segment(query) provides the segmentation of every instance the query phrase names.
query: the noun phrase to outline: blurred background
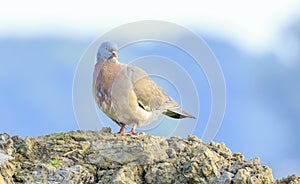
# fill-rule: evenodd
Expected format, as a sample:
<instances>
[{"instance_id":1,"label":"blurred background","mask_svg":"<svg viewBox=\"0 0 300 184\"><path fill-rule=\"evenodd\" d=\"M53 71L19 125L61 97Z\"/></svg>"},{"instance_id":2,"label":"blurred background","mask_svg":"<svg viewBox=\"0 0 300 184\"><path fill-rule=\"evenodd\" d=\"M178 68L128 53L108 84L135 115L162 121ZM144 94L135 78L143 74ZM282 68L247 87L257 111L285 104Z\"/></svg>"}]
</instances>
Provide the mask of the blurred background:
<instances>
[{"instance_id":1,"label":"blurred background","mask_svg":"<svg viewBox=\"0 0 300 184\"><path fill-rule=\"evenodd\" d=\"M150 1L146 2L136 1L113 2L109 1L88 1L83 4L78 2L53 0L47 2L28 0L23 2L15 1L6 1L1 3L0 12L0 54L1 58L0 77L0 132L5 132L11 135L35 136L78 129L72 106L72 83L78 62L84 52L93 41L106 32L120 25L134 21L150 19L169 21L184 26L203 38L217 58L222 68L226 82L227 90L227 107L223 123L214 141L223 142L234 152L241 152L248 159L259 155L262 163L271 167L275 178L282 177L292 173L300 173L300 137L299 133L300 127L300 2L295 0L281 1L255 1L243 2L230 0L225 2L214 1L183 2L176 4L172 1ZM198 135L196 129L194 134Z\"/></svg>"}]
</instances>

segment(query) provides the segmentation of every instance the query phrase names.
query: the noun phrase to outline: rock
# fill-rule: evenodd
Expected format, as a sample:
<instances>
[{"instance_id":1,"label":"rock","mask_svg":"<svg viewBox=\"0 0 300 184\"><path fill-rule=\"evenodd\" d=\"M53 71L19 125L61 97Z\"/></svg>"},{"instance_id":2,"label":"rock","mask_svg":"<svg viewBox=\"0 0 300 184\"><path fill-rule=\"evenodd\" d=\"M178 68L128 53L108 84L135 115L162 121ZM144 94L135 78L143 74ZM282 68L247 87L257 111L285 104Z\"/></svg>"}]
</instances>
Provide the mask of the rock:
<instances>
[{"instance_id":1,"label":"rock","mask_svg":"<svg viewBox=\"0 0 300 184\"><path fill-rule=\"evenodd\" d=\"M166 184L170 183L175 183L176 179L177 171L175 167L172 163L167 163L159 163L155 165L150 166L146 172L145 179L146 183L162 183Z\"/></svg>"},{"instance_id":2,"label":"rock","mask_svg":"<svg viewBox=\"0 0 300 184\"><path fill-rule=\"evenodd\" d=\"M8 161L14 159L10 156L2 153L0 153L0 165L2 165L8 162Z\"/></svg>"},{"instance_id":3,"label":"rock","mask_svg":"<svg viewBox=\"0 0 300 184\"><path fill-rule=\"evenodd\" d=\"M0 176L0 183L2 184L6 184L6 183L3 177L2 176L1 174Z\"/></svg>"},{"instance_id":4,"label":"rock","mask_svg":"<svg viewBox=\"0 0 300 184\"><path fill-rule=\"evenodd\" d=\"M15 169L14 165L8 161L14 160L12 159L14 158L6 154L0 153L0 184L5 183L12 183L12 176L14 175Z\"/></svg>"},{"instance_id":5,"label":"rock","mask_svg":"<svg viewBox=\"0 0 300 184\"><path fill-rule=\"evenodd\" d=\"M4 134L0 134L0 153L9 154L7 155L12 155L15 150L14 149L13 141L11 140L9 135L5 133Z\"/></svg>"},{"instance_id":6,"label":"rock","mask_svg":"<svg viewBox=\"0 0 300 184\"><path fill-rule=\"evenodd\" d=\"M148 164L152 164L156 162L160 162L165 160L169 157L166 152L167 147L167 143L165 138L160 138L149 140L144 137L134 137L118 135L113 137L109 136L105 136L96 141L93 142L91 146L93 153L87 156L87 160L91 163L98 165L99 168L103 169L112 168L112 169L120 167L120 166L134 162L136 164L143 165Z\"/></svg>"},{"instance_id":7,"label":"rock","mask_svg":"<svg viewBox=\"0 0 300 184\"><path fill-rule=\"evenodd\" d=\"M248 161L244 160L244 156L240 153L231 153L224 143L217 143L213 142L207 144L197 137L192 135L185 139L178 137L171 137L169 140L163 137L147 135L143 133L136 135L126 136L111 132L111 128L104 128L99 131L73 131L66 133L56 133L44 136L22 138L18 136L11 137L7 134L0 134L0 184L5 183L9 184L14 183L96 183L100 184L113 183L219 183L229 184L234 183L274 183L278 184L295 183L299 183L299 177L295 175L274 181L272 174L272 170L266 166L261 166L259 158L254 158Z\"/></svg>"},{"instance_id":8,"label":"rock","mask_svg":"<svg viewBox=\"0 0 300 184\"><path fill-rule=\"evenodd\" d=\"M216 183L229 184L233 183L233 180L234 174L231 173L226 171L223 171L220 177L215 179L212 183Z\"/></svg>"},{"instance_id":9,"label":"rock","mask_svg":"<svg viewBox=\"0 0 300 184\"><path fill-rule=\"evenodd\" d=\"M249 176L250 176L249 170L248 172L246 169L239 169L237 173L234 177L233 180L233 184L246 184Z\"/></svg>"},{"instance_id":10,"label":"rock","mask_svg":"<svg viewBox=\"0 0 300 184\"><path fill-rule=\"evenodd\" d=\"M275 183L278 184L299 184L300 182L300 177L298 175L294 174L285 178L279 179L277 179Z\"/></svg>"}]
</instances>

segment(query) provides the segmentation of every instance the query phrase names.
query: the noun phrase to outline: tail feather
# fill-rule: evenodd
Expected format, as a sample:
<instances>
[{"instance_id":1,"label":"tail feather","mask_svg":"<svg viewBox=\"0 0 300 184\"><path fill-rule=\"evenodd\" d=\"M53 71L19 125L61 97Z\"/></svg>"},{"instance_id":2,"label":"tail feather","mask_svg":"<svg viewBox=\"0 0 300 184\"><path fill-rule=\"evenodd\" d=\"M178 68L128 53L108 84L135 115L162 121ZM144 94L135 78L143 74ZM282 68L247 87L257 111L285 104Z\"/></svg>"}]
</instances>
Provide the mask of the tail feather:
<instances>
[{"instance_id":1,"label":"tail feather","mask_svg":"<svg viewBox=\"0 0 300 184\"><path fill-rule=\"evenodd\" d=\"M196 119L196 117L178 108L174 109L169 109L163 113L163 114L176 119L191 118Z\"/></svg>"}]
</instances>

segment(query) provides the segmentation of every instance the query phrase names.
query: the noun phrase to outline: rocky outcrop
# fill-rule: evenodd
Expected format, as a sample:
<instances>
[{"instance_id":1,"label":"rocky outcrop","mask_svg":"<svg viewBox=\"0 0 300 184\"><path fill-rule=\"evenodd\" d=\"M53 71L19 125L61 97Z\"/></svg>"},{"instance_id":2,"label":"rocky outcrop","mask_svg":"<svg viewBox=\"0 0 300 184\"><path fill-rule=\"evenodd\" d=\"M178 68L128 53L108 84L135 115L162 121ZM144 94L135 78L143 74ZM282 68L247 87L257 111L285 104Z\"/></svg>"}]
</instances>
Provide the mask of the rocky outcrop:
<instances>
[{"instance_id":1,"label":"rocky outcrop","mask_svg":"<svg viewBox=\"0 0 300 184\"><path fill-rule=\"evenodd\" d=\"M31 138L27 136L24 140L17 136L10 137L8 134L0 134L0 184L7 183L97 183L190 183L226 183L230 184L257 183L276 183L280 184L291 183L299 183L299 178L295 175L280 180L274 181L271 170L268 166L261 166L259 158L254 158L248 161L246 161L241 153L233 153L222 143L214 143L206 144L196 137L191 135L186 140L179 137L172 137L169 139L162 137L143 134L126 136L111 132L110 128L105 128L100 131L74 131L66 133L57 133L49 135Z\"/></svg>"}]
</instances>

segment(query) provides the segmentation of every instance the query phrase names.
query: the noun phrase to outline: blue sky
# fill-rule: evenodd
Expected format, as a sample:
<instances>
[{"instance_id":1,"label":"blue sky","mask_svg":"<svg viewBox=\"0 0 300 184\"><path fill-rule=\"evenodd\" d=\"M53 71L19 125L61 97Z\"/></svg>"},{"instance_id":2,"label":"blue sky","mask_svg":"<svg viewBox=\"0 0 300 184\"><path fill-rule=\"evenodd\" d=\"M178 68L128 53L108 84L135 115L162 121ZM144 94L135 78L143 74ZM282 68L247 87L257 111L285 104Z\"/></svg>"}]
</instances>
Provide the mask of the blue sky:
<instances>
[{"instance_id":1,"label":"blue sky","mask_svg":"<svg viewBox=\"0 0 300 184\"><path fill-rule=\"evenodd\" d=\"M70 1L59 2L54 1L42 3L38 1L29 0L25 2L6 2L0 9L0 52L1 56L0 81L0 99L1 107L0 118L1 132L6 132L12 135L33 136L78 129L72 106L72 89L73 79L78 62L85 51L93 41L106 32L117 26L137 20L152 19L170 21L186 27L204 39L217 58L222 68L226 82L227 92L227 106L223 123L214 141L223 142L234 152L242 152L248 159L255 156L259 156L262 163L272 167L275 178L294 173L300 173L299 135L298 131L300 127L300 88L299 84L300 74L300 26L299 3L295 1L283 1L245 2L233 1L219 2L217 7L214 1L187 5L183 2L176 5L166 0L158 5L155 1L148 5L147 11L139 1L131 1L137 6L125 8L125 4L107 2L103 4L93 1L82 4ZM209 91L205 78L199 87L202 99L209 99ZM203 101L204 114L201 120L205 122L208 116L209 100ZM135 49L140 49L139 54L157 53L157 50L143 51L144 47L137 45ZM160 47L176 60L177 54L171 49ZM195 131L196 135L201 136L205 125L199 124ZM176 97L176 93L163 82L158 80L163 85ZM190 76L196 76L191 71Z\"/></svg>"}]
</instances>

